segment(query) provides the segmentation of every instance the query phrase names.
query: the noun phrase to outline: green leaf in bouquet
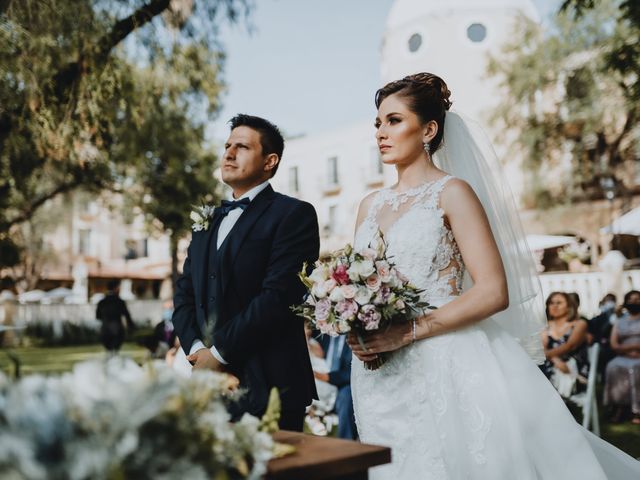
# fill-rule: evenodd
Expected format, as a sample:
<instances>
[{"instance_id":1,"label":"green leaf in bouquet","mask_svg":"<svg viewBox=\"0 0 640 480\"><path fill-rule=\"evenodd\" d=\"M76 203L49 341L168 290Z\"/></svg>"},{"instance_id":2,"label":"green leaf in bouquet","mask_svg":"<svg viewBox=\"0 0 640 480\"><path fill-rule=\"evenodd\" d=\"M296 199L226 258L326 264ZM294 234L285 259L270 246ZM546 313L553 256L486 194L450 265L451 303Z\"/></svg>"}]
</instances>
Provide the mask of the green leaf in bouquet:
<instances>
[{"instance_id":1,"label":"green leaf in bouquet","mask_svg":"<svg viewBox=\"0 0 640 480\"><path fill-rule=\"evenodd\" d=\"M273 434L279 430L278 422L279 422L281 414L281 401L277 388L273 387L270 392L267 408L260 422L259 430L266 433Z\"/></svg>"},{"instance_id":2,"label":"green leaf in bouquet","mask_svg":"<svg viewBox=\"0 0 640 480\"><path fill-rule=\"evenodd\" d=\"M304 262L301 270L298 274L298 276L301 281L307 288L307 289L311 289L313 285L313 283L309 278L307 274L308 263Z\"/></svg>"}]
</instances>

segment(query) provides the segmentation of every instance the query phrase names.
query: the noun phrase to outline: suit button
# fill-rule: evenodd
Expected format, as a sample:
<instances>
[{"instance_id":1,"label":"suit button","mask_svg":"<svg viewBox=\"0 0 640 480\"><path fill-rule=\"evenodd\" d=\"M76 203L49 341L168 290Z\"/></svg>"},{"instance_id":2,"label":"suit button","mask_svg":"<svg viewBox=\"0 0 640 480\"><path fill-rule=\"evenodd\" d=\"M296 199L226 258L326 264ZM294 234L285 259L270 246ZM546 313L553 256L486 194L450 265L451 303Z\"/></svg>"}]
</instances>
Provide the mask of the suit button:
<instances>
[{"instance_id":1,"label":"suit button","mask_svg":"<svg viewBox=\"0 0 640 480\"><path fill-rule=\"evenodd\" d=\"M211 296L210 299L211 302L215 301L215 297L213 296Z\"/></svg>"},{"instance_id":2,"label":"suit button","mask_svg":"<svg viewBox=\"0 0 640 480\"><path fill-rule=\"evenodd\" d=\"M204 305L203 304L199 304L200 309L201 308L204 308Z\"/></svg>"},{"instance_id":3,"label":"suit button","mask_svg":"<svg viewBox=\"0 0 640 480\"><path fill-rule=\"evenodd\" d=\"M214 274L212 274L210 275L209 276L210 279L215 279L216 277L216 275Z\"/></svg>"}]
</instances>

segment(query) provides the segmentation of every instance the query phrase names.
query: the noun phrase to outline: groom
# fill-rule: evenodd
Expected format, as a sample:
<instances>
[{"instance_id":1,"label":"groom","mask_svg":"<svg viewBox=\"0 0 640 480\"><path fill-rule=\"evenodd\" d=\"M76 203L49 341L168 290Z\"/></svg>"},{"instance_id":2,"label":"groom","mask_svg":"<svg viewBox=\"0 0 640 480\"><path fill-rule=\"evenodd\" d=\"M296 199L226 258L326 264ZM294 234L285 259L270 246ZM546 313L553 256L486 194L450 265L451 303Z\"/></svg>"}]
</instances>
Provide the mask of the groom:
<instances>
[{"instance_id":1,"label":"groom","mask_svg":"<svg viewBox=\"0 0 640 480\"><path fill-rule=\"evenodd\" d=\"M194 369L225 370L239 378L240 384L247 392L238 403L230 406L232 415L237 420L245 411L259 417L266 410L270 389L275 386L279 389L282 405L280 429L302 431L305 409L317 395L306 343L303 320L292 313L289 307L302 302L305 289L297 275L305 262L312 264L319 256L319 236L316 212L310 204L275 192L268 181L276 173L284 147L283 137L276 126L262 118L240 114L230 120L231 132L226 144L221 166L222 180L232 188L234 201L224 201L215 209L206 229L193 233L182 275L176 285L173 322L182 346Z\"/></svg>"}]
</instances>

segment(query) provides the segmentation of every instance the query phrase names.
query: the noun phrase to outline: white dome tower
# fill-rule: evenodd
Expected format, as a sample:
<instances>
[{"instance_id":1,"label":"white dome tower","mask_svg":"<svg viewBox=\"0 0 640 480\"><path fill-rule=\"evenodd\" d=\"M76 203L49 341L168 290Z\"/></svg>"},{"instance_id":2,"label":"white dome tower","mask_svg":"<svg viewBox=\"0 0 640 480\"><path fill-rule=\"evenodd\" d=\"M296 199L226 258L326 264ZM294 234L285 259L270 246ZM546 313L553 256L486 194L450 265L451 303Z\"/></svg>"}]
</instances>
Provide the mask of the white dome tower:
<instances>
[{"instance_id":1,"label":"white dome tower","mask_svg":"<svg viewBox=\"0 0 640 480\"><path fill-rule=\"evenodd\" d=\"M395 0L388 17L381 52L381 75L383 84L408 74L425 71L439 75L446 81L451 91L454 107L467 115L480 121L486 120L487 109L494 107L499 102L494 82L486 79L487 53L499 53L501 45L513 35L514 21L518 15L524 15L538 22L539 16L531 0Z\"/></svg>"}]
</instances>

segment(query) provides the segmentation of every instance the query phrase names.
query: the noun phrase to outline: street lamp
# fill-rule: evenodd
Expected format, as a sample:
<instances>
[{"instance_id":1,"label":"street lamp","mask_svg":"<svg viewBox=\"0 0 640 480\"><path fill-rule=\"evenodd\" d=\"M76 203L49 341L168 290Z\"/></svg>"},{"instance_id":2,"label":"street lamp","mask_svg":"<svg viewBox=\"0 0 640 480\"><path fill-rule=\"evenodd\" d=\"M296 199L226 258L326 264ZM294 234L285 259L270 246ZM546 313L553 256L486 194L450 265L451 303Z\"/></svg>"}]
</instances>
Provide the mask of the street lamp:
<instances>
[{"instance_id":1,"label":"street lamp","mask_svg":"<svg viewBox=\"0 0 640 480\"><path fill-rule=\"evenodd\" d=\"M608 173L603 175L599 179L599 183L605 197L609 203L610 219L609 223L611 226L611 233L615 239L615 232L613 223L614 221L614 202L617 186L617 181L616 177L612 174Z\"/></svg>"}]
</instances>

